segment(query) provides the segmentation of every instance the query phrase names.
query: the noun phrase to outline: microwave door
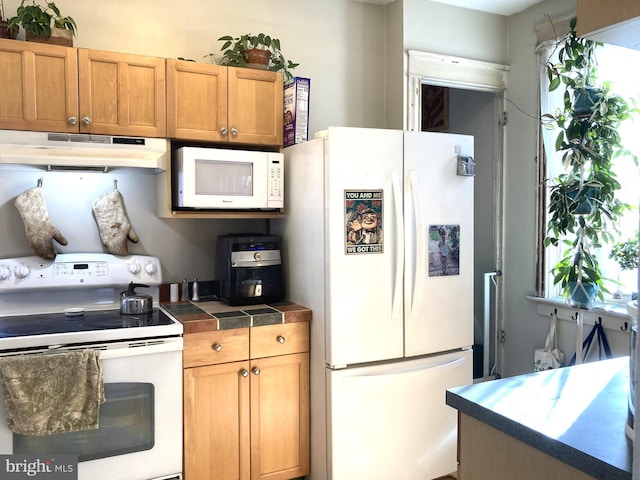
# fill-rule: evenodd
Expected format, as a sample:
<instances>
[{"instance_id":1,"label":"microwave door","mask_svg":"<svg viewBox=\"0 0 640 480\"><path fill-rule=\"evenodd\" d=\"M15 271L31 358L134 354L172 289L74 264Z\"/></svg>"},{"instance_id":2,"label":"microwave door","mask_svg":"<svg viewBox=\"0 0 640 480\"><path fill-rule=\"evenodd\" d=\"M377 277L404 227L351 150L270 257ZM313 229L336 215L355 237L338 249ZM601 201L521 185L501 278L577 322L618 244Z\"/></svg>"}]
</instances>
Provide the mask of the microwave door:
<instances>
[{"instance_id":1,"label":"microwave door","mask_svg":"<svg viewBox=\"0 0 640 480\"><path fill-rule=\"evenodd\" d=\"M265 154L257 152L244 152L243 156L224 158L195 158L190 161L183 159L182 199L181 206L193 208L214 209L242 209L259 208L266 206L267 190L267 184L263 181L267 176L267 165L265 160L256 158Z\"/></svg>"}]
</instances>

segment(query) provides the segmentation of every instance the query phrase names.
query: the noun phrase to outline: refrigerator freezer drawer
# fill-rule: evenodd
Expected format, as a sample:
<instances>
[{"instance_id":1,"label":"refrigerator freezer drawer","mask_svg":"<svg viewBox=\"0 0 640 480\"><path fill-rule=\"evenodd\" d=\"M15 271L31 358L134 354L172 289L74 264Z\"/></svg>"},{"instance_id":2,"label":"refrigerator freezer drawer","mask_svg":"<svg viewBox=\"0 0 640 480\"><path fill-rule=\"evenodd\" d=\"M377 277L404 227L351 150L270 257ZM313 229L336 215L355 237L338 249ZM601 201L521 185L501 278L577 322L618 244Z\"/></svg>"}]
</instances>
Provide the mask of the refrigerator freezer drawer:
<instances>
[{"instance_id":1,"label":"refrigerator freezer drawer","mask_svg":"<svg viewBox=\"0 0 640 480\"><path fill-rule=\"evenodd\" d=\"M422 480L435 478L456 471L457 421L456 411L445 404L445 389L472 383L472 351L466 350L426 358L341 370L327 370L328 430L328 478L335 480L351 480L355 478L409 480Z\"/></svg>"}]
</instances>

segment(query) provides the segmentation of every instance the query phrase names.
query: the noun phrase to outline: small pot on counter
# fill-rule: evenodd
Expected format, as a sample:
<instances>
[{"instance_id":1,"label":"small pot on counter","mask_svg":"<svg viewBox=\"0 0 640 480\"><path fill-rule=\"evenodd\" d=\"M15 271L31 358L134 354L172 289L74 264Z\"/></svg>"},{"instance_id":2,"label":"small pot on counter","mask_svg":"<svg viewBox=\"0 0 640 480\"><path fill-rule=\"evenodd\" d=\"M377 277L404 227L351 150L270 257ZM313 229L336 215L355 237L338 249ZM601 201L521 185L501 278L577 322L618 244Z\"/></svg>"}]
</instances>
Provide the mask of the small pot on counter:
<instances>
[{"instance_id":1,"label":"small pot on counter","mask_svg":"<svg viewBox=\"0 0 640 480\"><path fill-rule=\"evenodd\" d=\"M138 315L152 312L153 308L153 299L151 295L136 292L135 288L140 287L149 288L149 285L139 284L131 282L126 291L121 292L120 297L120 313L127 315Z\"/></svg>"}]
</instances>

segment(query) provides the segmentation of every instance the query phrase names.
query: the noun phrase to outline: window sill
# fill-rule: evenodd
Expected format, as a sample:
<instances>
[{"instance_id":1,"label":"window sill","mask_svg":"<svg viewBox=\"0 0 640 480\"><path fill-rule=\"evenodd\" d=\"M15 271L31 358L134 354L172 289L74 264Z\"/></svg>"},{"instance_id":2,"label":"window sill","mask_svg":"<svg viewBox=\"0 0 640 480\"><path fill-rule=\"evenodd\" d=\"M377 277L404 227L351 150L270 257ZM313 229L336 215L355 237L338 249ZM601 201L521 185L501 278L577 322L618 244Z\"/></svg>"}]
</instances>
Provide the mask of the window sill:
<instances>
[{"instance_id":1,"label":"window sill","mask_svg":"<svg viewBox=\"0 0 640 480\"><path fill-rule=\"evenodd\" d=\"M548 317L555 311L559 320L569 321L575 324L576 320L576 314L579 310L583 312L583 323L586 327L594 325L596 321L600 320L605 329L614 330L620 332L627 332L630 330L631 320L626 309L626 305L597 303L593 309L587 310L572 307L567 304L564 298L560 297L551 298L547 298L532 296L525 296L527 300L537 303L537 311L540 316Z\"/></svg>"}]
</instances>

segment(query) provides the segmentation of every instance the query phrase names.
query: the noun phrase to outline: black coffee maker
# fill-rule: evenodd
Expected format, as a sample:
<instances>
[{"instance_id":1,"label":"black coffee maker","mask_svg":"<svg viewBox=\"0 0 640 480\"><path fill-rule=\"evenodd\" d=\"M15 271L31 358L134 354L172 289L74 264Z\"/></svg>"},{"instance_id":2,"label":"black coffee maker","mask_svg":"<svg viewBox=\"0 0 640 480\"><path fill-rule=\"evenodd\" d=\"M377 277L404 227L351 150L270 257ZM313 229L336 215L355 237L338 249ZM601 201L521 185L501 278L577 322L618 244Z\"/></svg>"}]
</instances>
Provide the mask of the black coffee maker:
<instances>
[{"instance_id":1,"label":"black coffee maker","mask_svg":"<svg viewBox=\"0 0 640 480\"><path fill-rule=\"evenodd\" d=\"M280 249L280 237L272 235L256 234L231 234L218 236L216 250L215 279L218 283L219 292L218 296L221 300L230 305L252 305L280 301L284 299L285 294Z\"/></svg>"}]
</instances>

